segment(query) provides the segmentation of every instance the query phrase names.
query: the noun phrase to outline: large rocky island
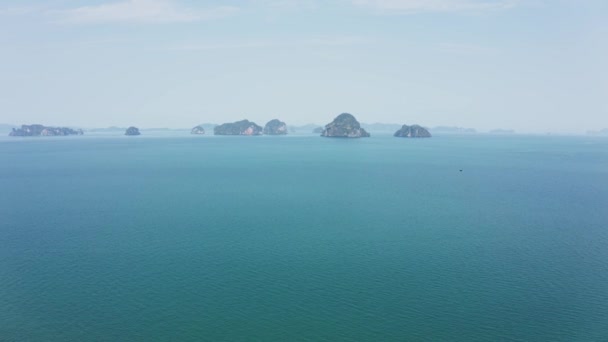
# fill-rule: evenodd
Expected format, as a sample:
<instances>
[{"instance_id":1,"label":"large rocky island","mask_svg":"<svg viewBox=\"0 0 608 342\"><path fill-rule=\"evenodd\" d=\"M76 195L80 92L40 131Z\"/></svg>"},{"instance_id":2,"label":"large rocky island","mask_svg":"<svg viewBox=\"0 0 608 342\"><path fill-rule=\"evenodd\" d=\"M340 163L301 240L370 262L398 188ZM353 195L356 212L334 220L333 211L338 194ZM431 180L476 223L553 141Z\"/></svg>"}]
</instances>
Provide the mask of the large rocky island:
<instances>
[{"instance_id":1,"label":"large rocky island","mask_svg":"<svg viewBox=\"0 0 608 342\"><path fill-rule=\"evenodd\" d=\"M130 127L126 129L125 135L130 136L137 136L141 134L138 128L133 126Z\"/></svg>"},{"instance_id":2,"label":"large rocky island","mask_svg":"<svg viewBox=\"0 0 608 342\"><path fill-rule=\"evenodd\" d=\"M268 135L286 135L288 130L287 127L286 123L281 121L277 119L273 119L266 124L263 130L263 134Z\"/></svg>"},{"instance_id":3,"label":"large rocky island","mask_svg":"<svg viewBox=\"0 0 608 342\"><path fill-rule=\"evenodd\" d=\"M254 123L247 120L243 120L232 123L225 123L215 127L214 130L214 135L247 135L245 136L261 135L263 131L262 127Z\"/></svg>"},{"instance_id":4,"label":"large rocky island","mask_svg":"<svg viewBox=\"0 0 608 342\"><path fill-rule=\"evenodd\" d=\"M354 116L348 113L342 113L334 119L331 123L327 124L321 133L321 137L353 138L370 137L370 134L364 130Z\"/></svg>"},{"instance_id":5,"label":"large rocky island","mask_svg":"<svg viewBox=\"0 0 608 342\"><path fill-rule=\"evenodd\" d=\"M10 136L57 136L78 135L82 135L83 131L80 129L75 130L70 128L64 127L55 127L45 126L37 124L31 125L22 125L21 128L13 128L9 135Z\"/></svg>"},{"instance_id":6,"label":"large rocky island","mask_svg":"<svg viewBox=\"0 0 608 342\"><path fill-rule=\"evenodd\" d=\"M431 136L430 132L425 128L418 125L413 125L409 126L407 125L403 125L402 128L395 132L394 136L396 137L413 138L430 138Z\"/></svg>"}]
</instances>

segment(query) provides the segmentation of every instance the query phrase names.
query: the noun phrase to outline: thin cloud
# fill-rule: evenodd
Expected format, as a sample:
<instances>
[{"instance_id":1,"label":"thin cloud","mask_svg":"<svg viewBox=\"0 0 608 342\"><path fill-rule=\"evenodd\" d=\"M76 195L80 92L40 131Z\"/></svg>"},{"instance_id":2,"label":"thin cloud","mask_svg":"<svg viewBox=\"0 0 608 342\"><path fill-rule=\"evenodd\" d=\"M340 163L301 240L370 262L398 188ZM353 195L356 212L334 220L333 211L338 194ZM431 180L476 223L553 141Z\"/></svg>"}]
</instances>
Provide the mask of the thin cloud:
<instances>
[{"instance_id":1,"label":"thin cloud","mask_svg":"<svg viewBox=\"0 0 608 342\"><path fill-rule=\"evenodd\" d=\"M365 44L370 43L372 40L367 37L355 36L327 36L323 37L319 37L311 39L303 43L311 45L330 46L347 46Z\"/></svg>"},{"instance_id":2,"label":"thin cloud","mask_svg":"<svg viewBox=\"0 0 608 342\"><path fill-rule=\"evenodd\" d=\"M252 3L256 6L260 6L272 9L281 10L312 10L319 9L320 5L317 0L252 0Z\"/></svg>"},{"instance_id":3,"label":"thin cloud","mask_svg":"<svg viewBox=\"0 0 608 342\"><path fill-rule=\"evenodd\" d=\"M471 44L453 43L443 43L436 46L437 50L441 52L454 54L469 55L487 55L494 54L498 52L495 48L488 47L480 45Z\"/></svg>"},{"instance_id":4,"label":"thin cloud","mask_svg":"<svg viewBox=\"0 0 608 342\"><path fill-rule=\"evenodd\" d=\"M385 13L400 13L404 14L422 12L445 12L468 11L478 11L501 10L512 8L518 4L519 0L352 0L352 3L357 6L369 8Z\"/></svg>"},{"instance_id":5,"label":"thin cloud","mask_svg":"<svg viewBox=\"0 0 608 342\"><path fill-rule=\"evenodd\" d=\"M17 7L10 7L0 8L0 16L21 16L31 14L39 13L44 11L48 8L44 6L19 6Z\"/></svg>"},{"instance_id":6,"label":"thin cloud","mask_svg":"<svg viewBox=\"0 0 608 342\"><path fill-rule=\"evenodd\" d=\"M110 23L114 22L131 23L157 23L190 22L220 18L233 14L238 8L230 6L225 6L203 9L192 9L181 6L174 1L166 0L125 0L127 1L115 2L92 6L87 6L64 10L59 10L52 13L59 16L60 21L82 24Z\"/></svg>"},{"instance_id":7,"label":"thin cloud","mask_svg":"<svg viewBox=\"0 0 608 342\"><path fill-rule=\"evenodd\" d=\"M214 43L192 44L187 44L169 48L168 50L177 51L196 51L215 50L238 49L244 49L257 48L270 47L274 44L267 42L245 42L243 43Z\"/></svg>"},{"instance_id":8,"label":"thin cloud","mask_svg":"<svg viewBox=\"0 0 608 342\"><path fill-rule=\"evenodd\" d=\"M322 37L302 38L294 38L286 40L272 40L256 41L234 42L213 42L191 43L170 47L169 50L176 51L196 51L215 50L238 49L274 48L293 48L305 46L328 47L350 46L370 43L372 40L366 37L352 36L320 36Z\"/></svg>"}]
</instances>

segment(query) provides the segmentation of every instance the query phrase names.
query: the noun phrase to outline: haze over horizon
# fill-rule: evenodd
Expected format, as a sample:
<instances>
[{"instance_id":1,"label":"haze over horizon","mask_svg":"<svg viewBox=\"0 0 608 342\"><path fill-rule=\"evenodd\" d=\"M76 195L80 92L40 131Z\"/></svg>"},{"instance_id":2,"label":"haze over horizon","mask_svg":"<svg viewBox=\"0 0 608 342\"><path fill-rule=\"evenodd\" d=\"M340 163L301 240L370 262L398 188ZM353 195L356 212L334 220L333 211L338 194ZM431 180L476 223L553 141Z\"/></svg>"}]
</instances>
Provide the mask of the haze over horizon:
<instances>
[{"instance_id":1,"label":"haze over horizon","mask_svg":"<svg viewBox=\"0 0 608 342\"><path fill-rule=\"evenodd\" d=\"M276 117L292 125L325 124L341 112L351 112L363 123L375 122L471 127L484 131L501 128L525 132L579 133L608 127L608 58L608 2L599 0L340 0L328 1L306 0L177 1L165 0L64 0L36 1L26 0L0 6L0 123L91 127L126 126L184 128L207 122L220 123L247 118L261 124Z\"/></svg>"}]
</instances>

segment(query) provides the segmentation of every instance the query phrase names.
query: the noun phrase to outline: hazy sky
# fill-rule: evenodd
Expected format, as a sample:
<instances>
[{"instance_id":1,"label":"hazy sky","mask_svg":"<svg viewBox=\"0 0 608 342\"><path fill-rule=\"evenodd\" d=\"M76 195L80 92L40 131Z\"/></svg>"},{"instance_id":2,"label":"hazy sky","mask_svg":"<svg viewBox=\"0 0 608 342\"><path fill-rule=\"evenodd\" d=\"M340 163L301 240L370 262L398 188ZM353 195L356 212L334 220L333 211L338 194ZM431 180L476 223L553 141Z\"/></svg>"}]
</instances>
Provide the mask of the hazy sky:
<instances>
[{"instance_id":1,"label":"hazy sky","mask_svg":"<svg viewBox=\"0 0 608 342\"><path fill-rule=\"evenodd\" d=\"M199 123L232 121L247 118L260 124L277 117L291 124L326 123L342 112L351 112L362 122L416 123L427 126L454 125L480 129L509 128L522 132L581 132L608 126L608 0L253 0L225 1L147 0L81 0L13 1L0 1L0 123L36 123L88 127L122 126L159 127L191 127Z\"/></svg>"}]
</instances>

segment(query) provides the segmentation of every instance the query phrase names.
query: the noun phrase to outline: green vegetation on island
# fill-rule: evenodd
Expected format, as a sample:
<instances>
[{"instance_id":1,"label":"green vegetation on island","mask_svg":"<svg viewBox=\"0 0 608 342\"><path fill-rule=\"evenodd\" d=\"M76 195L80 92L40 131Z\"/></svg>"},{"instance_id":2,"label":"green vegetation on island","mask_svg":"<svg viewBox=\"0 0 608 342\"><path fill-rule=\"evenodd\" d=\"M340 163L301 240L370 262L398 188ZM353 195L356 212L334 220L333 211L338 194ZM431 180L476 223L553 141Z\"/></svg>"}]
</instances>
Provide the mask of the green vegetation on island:
<instances>
[{"instance_id":1,"label":"green vegetation on island","mask_svg":"<svg viewBox=\"0 0 608 342\"><path fill-rule=\"evenodd\" d=\"M130 136L137 136L141 134L138 128L132 126L126 129L125 135Z\"/></svg>"},{"instance_id":2,"label":"green vegetation on island","mask_svg":"<svg viewBox=\"0 0 608 342\"><path fill-rule=\"evenodd\" d=\"M327 124L321 133L321 137L353 138L370 137L370 134L363 129L360 124L352 114L346 113L342 113L334 119L331 123Z\"/></svg>"},{"instance_id":3,"label":"green vegetation on island","mask_svg":"<svg viewBox=\"0 0 608 342\"><path fill-rule=\"evenodd\" d=\"M246 136L261 135L263 131L262 127L254 123L247 120L243 120L232 123L225 123L215 127L214 130L214 135L244 135Z\"/></svg>"},{"instance_id":4,"label":"green vegetation on island","mask_svg":"<svg viewBox=\"0 0 608 342\"><path fill-rule=\"evenodd\" d=\"M83 135L83 131L80 129L75 130L70 128L64 127L53 127L37 124L31 125L22 125L21 128L12 128L12 130L9 134L9 136L56 136L79 135Z\"/></svg>"},{"instance_id":5,"label":"green vegetation on island","mask_svg":"<svg viewBox=\"0 0 608 342\"><path fill-rule=\"evenodd\" d=\"M407 125L403 125L399 130L394 133L395 138L396 137L413 138L430 138L431 136L430 132L425 128L421 126L417 125L413 125L409 126Z\"/></svg>"},{"instance_id":6,"label":"green vegetation on island","mask_svg":"<svg viewBox=\"0 0 608 342\"><path fill-rule=\"evenodd\" d=\"M205 130L203 126L202 125L198 125L193 128L192 127L191 134L199 135L203 135L205 134Z\"/></svg>"},{"instance_id":7,"label":"green vegetation on island","mask_svg":"<svg viewBox=\"0 0 608 342\"><path fill-rule=\"evenodd\" d=\"M268 135L286 135L288 130L287 127L286 123L281 121L277 119L273 119L266 124L263 130L263 134Z\"/></svg>"}]
</instances>

